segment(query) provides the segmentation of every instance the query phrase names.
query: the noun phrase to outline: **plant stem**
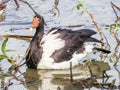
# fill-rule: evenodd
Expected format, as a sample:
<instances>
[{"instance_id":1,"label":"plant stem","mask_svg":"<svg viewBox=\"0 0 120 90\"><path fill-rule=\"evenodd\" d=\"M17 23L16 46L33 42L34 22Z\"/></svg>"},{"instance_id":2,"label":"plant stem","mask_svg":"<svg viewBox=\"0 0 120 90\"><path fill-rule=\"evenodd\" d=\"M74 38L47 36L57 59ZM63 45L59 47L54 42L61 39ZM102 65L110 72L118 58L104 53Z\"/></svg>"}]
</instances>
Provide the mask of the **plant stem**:
<instances>
[{"instance_id":1,"label":"plant stem","mask_svg":"<svg viewBox=\"0 0 120 90\"><path fill-rule=\"evenodd\" d=\"M71 83L73 83L73 79L72 70L72 62L70 62L70 77Z\"/></svg>"},{"instance_id":2,"label":"plant stem","mask_svg":"<svg viewBox=\"0 0 120 90\"><path fill-rule=\"evenodd\" d=\"M92 21L96 27L98 32L99 32L99 33L100 36L102 43L104 39L103 34L95 19L92 14L87 10L89 9L84 8L84 9L89 15ZM103 47L103 42L102 44Z\"/></svg>"}]
</instances>

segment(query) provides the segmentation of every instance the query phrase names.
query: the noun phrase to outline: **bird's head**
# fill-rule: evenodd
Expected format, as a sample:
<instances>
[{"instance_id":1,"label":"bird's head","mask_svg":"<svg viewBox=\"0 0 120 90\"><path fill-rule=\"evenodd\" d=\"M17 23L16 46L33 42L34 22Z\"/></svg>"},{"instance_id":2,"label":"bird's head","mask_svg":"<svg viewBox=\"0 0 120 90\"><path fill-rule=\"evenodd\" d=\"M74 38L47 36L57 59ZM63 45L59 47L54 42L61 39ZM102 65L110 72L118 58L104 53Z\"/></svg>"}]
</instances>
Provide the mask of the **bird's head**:
<instances>
[{"instance_id":1,"label":"bird's head","mask_svg":"<svg viewBox=\"0 0 120 90\"><path fill-rule=\"evenodd\" d=\"M31 31L35 29L37 30L41 30L44 29L44 23L45 25L44 18L38 14L36 15L35 15L32 21L32 24L30 30Z\"/></svg>"}]
</instances>

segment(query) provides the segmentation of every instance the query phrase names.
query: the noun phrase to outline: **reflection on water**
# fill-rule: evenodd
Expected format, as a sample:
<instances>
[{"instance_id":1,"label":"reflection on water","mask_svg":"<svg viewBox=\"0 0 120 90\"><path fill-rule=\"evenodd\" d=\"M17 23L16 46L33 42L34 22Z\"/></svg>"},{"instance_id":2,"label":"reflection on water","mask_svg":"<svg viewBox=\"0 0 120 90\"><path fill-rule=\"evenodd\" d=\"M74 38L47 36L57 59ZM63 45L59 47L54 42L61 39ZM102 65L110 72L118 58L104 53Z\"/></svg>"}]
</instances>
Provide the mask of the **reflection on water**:
<instances>
[{"instance_id":1,"label":"reflection on water","mask_svg":"<svg viewBox=\"0 0 120 90\"><path fill-rule=\"evenodd\" d=\"M38 70L26 69L28 70L24 73L25 83L26 83L25 86L27 88L30 90L84 90L85 87L89 88L88 87L88 86L92 87L92 83L93 84L98 81L94 78L91 78L91 75L89 70L88 67L81 65L79 65L72 69L72 72L73 82L71 82L70 74L70 70L69 69L67 70ZM93 74L98 77L100 77L103 73L104 69L105 71L110 69L109 65L108 64L108 63L93 61L90 67L92 71L92 75ZM105 66L103 67L101 67L101 64ZM96 65L96 69L92 67L95 67Z\"/></svg>"},{"instance_id":2,"label":"reflection on water","mask_svg":"<svg viewBox=\"0 0 120 90\"><path fill-rule=\"evenodd\" d=\"M59 90L60 87L60 90L76 90L81 88L81 89L81 90L83 90L82 87L83 88L80 84L78 85L77 85L79 88L76 87L76 85L72 85L72 82L70 80L70 70L42 70L34 71L36 70L27 69L27 71L24 75L24 77L28 77L26 79L26 83L25 87L26 87L30 90ZM79 67L81 66L73 68L73 80L77 80L89 78L90 76L89 70L85 67ZM70 88L76 88L78 89L68 89ZM34 84L34 88L33 86Z\"/></svg>"}]
</instances>

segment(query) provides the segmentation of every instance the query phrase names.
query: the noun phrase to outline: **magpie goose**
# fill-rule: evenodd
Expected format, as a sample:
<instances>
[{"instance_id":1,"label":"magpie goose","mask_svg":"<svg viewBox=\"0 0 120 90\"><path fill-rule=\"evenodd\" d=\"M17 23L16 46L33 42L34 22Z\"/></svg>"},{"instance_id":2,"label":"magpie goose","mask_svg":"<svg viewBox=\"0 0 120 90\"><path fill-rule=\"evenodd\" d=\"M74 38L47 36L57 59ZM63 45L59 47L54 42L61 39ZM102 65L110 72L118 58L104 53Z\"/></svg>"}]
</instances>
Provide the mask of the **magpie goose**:
<instances>
[{"instance_id":1,"label":"magpie goose","mask_svg":"<svg viewBox=\"0 0 120 90\"><path fill-rule=\"evenodd\" d=\"M103 49L102 49L95 47L92 45L87 44L87 42L96 42L100 43L100 41L90 36L96 34L96 32L90 29L82 29L74 31L73 31L70 29L53 28L48 32L45 35L44 32L44 23L45 25L44 19L42 16L38 15L36 15L33 19L32 23L32 27L36 29L36 31L31 41L28 50L27 48L26 59L26 63L29 68L38 69L66 69L70 68L70 62L72 62L72 65L73 67L79 64L79 60L80 60L88 54L92 52L95 49L99 51L106 52L104 53L109 53L110 51Z\"/></svg>"}]
</instances>

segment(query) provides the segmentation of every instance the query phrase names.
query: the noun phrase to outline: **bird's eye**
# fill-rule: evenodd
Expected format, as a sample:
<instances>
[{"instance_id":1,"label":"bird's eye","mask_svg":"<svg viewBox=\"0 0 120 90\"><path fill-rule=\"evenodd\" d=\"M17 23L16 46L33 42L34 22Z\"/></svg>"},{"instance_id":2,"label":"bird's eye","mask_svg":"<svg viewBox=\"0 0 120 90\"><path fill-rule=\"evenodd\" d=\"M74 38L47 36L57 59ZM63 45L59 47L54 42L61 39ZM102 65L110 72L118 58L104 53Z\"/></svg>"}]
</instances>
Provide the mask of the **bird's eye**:
<instances>
[{"instance_id":1,"label":"bird's eye","mask_svg":"<svg viewBox=\"0 0 120 90\"><path fill-rule=\"evenodd\" d=\"M69 50L65 51L69 53L70 51L70 49L67 49Z\"/></svg>"}]
</instances>

